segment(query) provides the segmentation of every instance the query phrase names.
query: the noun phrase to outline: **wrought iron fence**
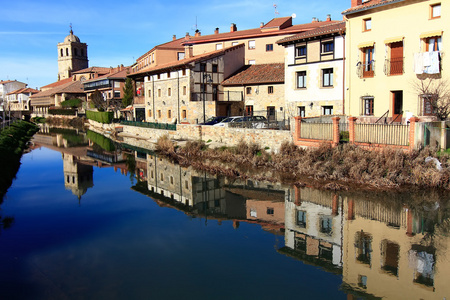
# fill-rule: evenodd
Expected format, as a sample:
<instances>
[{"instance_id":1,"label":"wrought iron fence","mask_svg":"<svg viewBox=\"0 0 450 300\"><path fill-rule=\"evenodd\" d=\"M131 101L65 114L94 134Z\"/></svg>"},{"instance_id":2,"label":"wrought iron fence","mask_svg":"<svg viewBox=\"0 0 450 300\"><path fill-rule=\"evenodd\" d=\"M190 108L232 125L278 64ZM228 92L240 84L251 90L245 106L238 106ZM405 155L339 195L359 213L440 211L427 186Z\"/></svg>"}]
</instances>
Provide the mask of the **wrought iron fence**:
<instances>
[{"instance_id":1,"label":"wrought iron fence","mask_svg":"<svg viewBox=\"0 0 450 300\"><path fill-rule=\"evenodd\" d=\"M400 58L396 58L386 59L385 62L384 69L384 73L387 75L396 75L403 74L404 72L404 58L402 57L398 57Z\"/></svg>"},{"instance_id":2,"label":"wrought iron fence","mask_svg":"<svg viewBox=\"0 0 450 300\"><path fill-rule=\"evenodd\" d=\"M265 129L278 130L290 130L289 119L285 114L272 110L265 110L263 111L249 111L243 116L235 122L229 122L228 127L239 128Z\"/></svg>"}]
</instances>

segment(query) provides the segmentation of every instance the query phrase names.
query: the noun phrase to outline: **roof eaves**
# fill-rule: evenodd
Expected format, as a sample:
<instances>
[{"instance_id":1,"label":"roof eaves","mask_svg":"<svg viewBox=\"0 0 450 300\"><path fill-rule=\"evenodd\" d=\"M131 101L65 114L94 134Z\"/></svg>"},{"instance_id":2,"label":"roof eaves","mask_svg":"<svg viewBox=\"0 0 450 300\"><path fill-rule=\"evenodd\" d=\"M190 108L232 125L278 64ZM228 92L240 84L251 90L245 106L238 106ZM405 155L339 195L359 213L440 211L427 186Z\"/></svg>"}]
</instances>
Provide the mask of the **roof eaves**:
<instances>
[{"instance_id":1,"label":"roof eaves","mask_svg":"<svg viewBox=\"0 0 450 300\"><path fill-rule=\"evenodd\" d=\"M392 4L402 2L407 0L392 0L390 1L384 1L377 4L373 4L371 5L369 4L365 5L361 5L361 7L359 8L357 7L348 9L342 12L341 14L345 16L345 15L349 15L355 13L361 12L376 8Z\"/></svg>"}]
</instances>

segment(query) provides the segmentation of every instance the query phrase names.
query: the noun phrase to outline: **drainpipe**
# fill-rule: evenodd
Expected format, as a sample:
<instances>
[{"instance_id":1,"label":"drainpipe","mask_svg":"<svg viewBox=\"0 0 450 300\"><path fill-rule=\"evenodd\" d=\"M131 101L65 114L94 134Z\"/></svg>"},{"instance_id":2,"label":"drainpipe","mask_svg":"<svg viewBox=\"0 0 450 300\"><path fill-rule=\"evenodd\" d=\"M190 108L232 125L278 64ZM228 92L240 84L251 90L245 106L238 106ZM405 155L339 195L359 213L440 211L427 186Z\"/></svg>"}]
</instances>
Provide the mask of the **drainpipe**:
<instances>
[{"instance_id":1,"label":"drainpipe","mask_svg":"<svg viewBox=\"0 0 450 300\"><path fill-rule=\"evenodd\" d=\"M340 31L339 33L343 39L343 75L344 73L343 80L343 93L342 91L343 100L342 98L343 104L343 115L345 115L345 76L346 72L345 71L346 59L345 44L346 40L345 39L345 35L343 35Z\"/></svg>"},{"instance_id":2,"label":"drainpipe","mask_svg":"<svg viewBox=\"0 0 450 300\"><path fill-rule=\"evenodd\" d=\"M178 113L177 122L179 125L180 121L180 115L181 117L180 112L180 80L179 69L177 72L177 94L178 100L177 98L178 102Z\"/></svg>"}]
</instances>

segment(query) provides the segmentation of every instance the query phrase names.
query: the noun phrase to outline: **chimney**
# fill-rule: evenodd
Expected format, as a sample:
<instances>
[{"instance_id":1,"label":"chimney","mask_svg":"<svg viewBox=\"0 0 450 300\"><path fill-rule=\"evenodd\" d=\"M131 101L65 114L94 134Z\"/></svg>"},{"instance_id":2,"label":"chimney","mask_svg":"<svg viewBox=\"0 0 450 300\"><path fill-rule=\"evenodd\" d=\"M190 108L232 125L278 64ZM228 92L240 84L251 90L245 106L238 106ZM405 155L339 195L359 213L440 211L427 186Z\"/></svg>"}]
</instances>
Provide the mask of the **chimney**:
<instances>
[{"instance_id":1,"label":"chimney","mask_svg":"<svg viewBox=\"0 0 450 300\"><path fill-rule=\"evenodd\" d=\"M219 28L216 28L214 32L214 34L219 34Z\"/></svg>"},{"instance_id":2,"label":"chimney","mask_svg":"<svg viewBox=\"0 0 450 300\"><path fill-rule=\"evenodd\" d=\"M264 22L261 22L260 24L260 28L264 27Z\"/></svg>"},{"instance_id":3,"label":"chimney","mask_svg":"<svg viewBox=\"0 0 450 300\"><path fill-rule=\"evenodd\" d=\"M185 38L187 41L190 37L190 36L189 32L186 32Z\"/></svg>"},{"instance_id":4,"label":"chimney","mask_svg":"<svg viewBox=\"0 0 450 300\"><path fill-rule=\"evenodd\" d=\"M327 19L325 20L329 22L330 20L331 22L331 14L327 14Z\"/></svg>"},{"instance_id":5,"label":"chimney","mask_svg":"<svg viewBox=\"0 0 450 300\"><path fill-rule=\"evenodd\" d=\"M196 29L195 32L195 37L200 37L201 35L201 34L200 30Z\"/></svg>"},{"instance_id":6,"label":"chimney","mask_svg":"<svg viewBox=\"0 0 450 300\"><path fill-rule=\"evenodd\" d=\"M230 32L234 32L237 31L237 27L235 23L232 23L230 28Z\"/></svg>"},{"instance_id":7,"label":"chimney","mask_svg":"<svg viewBox=\"0 0 450 300\"><path fill-rule=\"evenodd\" d=\"M318 22L317 18L315 17L312 18L312 23Z\"/></svg>"},{"instance_id":8,"label":"chimney","mask_svg":"<svg viewBox=\"0 0 450 300\"><path fill-rule=\"evenodd\" d=\"M356 7L354 6L358 6L362 4L362 0L351 0L351 8Z\"/></svg>"},{"instance_id":9,"label":"chimney","mask_svg":"<svg viewBox=\"0 0 450 300\"><path fill-rule=\"evenodd\" d=\"M173 35L173 41L177 40L176 39L176 35Z\"/></svg>"},{"instance_id":10,"label":"chimney","mask_svg":"<svg viewBox=\"0 0 450 300\"><path fill-rule=\"evenodd\" d=\"M124 66L123 65L122 63L119 68L119 71L122 71Z\"/></svg>"},{"instance_id":11,"label":"chimney","mask_svg":"<svg viewBox=\"0 0 450 300\"><path fill-rule=\"evenodd\" d=\"M189 58L193 57L193 49L191 45L185 45L185 57L186 59Z\"/></svg>"}]
</instances>

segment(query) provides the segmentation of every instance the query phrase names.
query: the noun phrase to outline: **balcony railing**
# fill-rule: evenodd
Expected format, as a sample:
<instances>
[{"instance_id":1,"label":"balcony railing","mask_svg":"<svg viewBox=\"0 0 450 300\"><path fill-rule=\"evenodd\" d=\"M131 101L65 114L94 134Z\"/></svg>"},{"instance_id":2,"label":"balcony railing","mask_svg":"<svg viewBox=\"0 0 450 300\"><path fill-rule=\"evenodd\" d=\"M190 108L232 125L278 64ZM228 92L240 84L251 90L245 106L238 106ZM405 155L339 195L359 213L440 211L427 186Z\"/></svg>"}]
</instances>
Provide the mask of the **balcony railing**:
<instances>
[{"instance_id":1,"label":"balcony railing","mask_svg":"<svg viewBox=\"0 0 450 300\"><path fill-rule=\"evenodd\" d=\"M368 62L358 62L357 65L357 74L359 78L368 78L376 76L375 75L374 69L375 71L375 62L376 61L372 60Z\"/></svg>"},{"instance_id":2,"label":"balcony railing","mask_svg":"<svg viewBox=\"0 0 450 300\"><path fill-rule=\"evenodd\" d=\"M404 73L404 60L405 59L402 57L397 58L385 59L384 69L384 73L389 76L392 75L400 75Z\"/></svg>"}]
</instances>

